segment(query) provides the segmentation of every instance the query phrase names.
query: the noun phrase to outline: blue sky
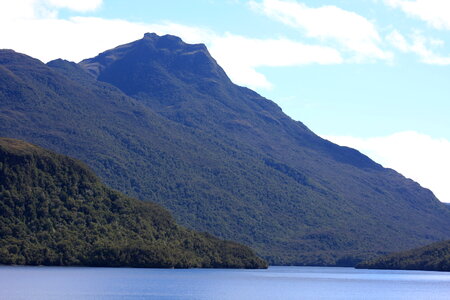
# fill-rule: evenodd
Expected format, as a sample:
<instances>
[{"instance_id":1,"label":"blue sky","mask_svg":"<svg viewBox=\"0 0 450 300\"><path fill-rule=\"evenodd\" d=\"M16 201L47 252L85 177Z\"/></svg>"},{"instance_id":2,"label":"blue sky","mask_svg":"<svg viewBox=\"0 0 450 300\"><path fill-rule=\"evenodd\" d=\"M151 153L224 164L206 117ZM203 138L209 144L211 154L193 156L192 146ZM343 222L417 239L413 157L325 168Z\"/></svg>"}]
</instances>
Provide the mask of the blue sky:
<instances>
[{"instance_id":1,"label":"blue sky","mask_svg":"<svg viewBox=\"0 0 450 300\"><path fill-rule=\"evenodd\" d=\"M337 143L354 147L386 166L391 167L431 189L443 201L450 202L450 190L446 181L450 176L450 55L450 1L442 0L223 0L167 0L163 1L141 0L0 0L0 25L8 30L0 30L0 48L11 48L46 61L60 57L75 61L94 56L101 51L139 38L148 31L178 35L190 43L205 43L212 54L236 83L250 87L279 104L288 115L303 122L318 134Z\"/></svg>"}]
</instances>

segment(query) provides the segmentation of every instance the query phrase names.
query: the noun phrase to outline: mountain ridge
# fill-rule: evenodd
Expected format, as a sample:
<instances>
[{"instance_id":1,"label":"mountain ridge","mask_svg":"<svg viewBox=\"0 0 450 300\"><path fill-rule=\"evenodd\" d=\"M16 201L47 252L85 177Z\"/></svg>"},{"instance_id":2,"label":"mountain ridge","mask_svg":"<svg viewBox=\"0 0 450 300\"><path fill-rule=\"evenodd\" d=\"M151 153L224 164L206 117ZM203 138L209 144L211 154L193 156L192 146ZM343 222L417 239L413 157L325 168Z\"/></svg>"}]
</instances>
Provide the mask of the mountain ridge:
<instances>
[{"instance_id":1,"label":"mountain ridge","mask_svg":"<svg viewBox=\"0 0 450 300\"><path fill-rule=\"evenodd\" d=\"M110 61L101 68L103 72L95 77L100 81L107 82L119 88L126 94L143 102L156 111L172 120L178 121L184 125L191 126L210 124L211 118L204 113L205 108L201 107L201 112L195 110L195 114L202 113L202 118L193 122L185 121L190 113L189 107L183 107L173 116L170 111L176 104L183 105L182 101L187 102L184 96L176 102L173 98L178 94L160 95L160 93L166 93L166 89L159 87L159 81L154 83L151 78L145 77L150 73L161 68L160 64L172 64L168 68L172 67L171 72L175 74L176 80L167 80L163 74L165 80L169 82L176 81L177 85L187 89L191 85L196 87L191 92L200 98L196 104L202 101L209 105L216 103L228 109L227 114L220 120L227 130L251 128L254 135L262 134L255 126L251 126L243 120L235 119L234 111L240 112L244 111L249 114L258 115L259 119L266 121L273 125L289 122L283 129L293 136L302 141L317 144L320 140L318 147L325 150L330 147L344 149L349 152L357 152L361 159L360 163L369 167L380 167L357 150L336 145L326 140L319 138L301 122L292 120L289 116L284 114L279 106L250 89L233 84L224 71L210 55L206 48L203 44L190 45L182 42L180 38L169 35L158 37L154 34L146 34L143 39L104 52L95 58L82 60L79 65L89 72L91 65L98 65L104 57L115 56L116 49L120 49L120 57L123 61L128 54L122 49L129 50L130 61L121 62L118 66L113 65L115 61ZM205 47L207 60L203 61L188 60L184 67L179 67L180 56L184 59L185 54L190 52L190 46L199 46ZM175 58L172 58L173 54L167 55L166 47L158 48L160 44L165 45L174 39L177 41L175 50ZM218 75L211 76L205 75L201 70L212 65L219 70ZM136 69L145 69L144 76L135 76ZM212 95L213 101L208 102L204 99L205 88L208 97ZM223 90L230 90L226 98L227 102L223 101ZM164 107L159 106L158 100L169 101ZM179 120L181 109L186 110L183 119ZM220 78L221 82L213 84L210 83L216 78ZM201 77L200 81L192 83L194 77ZM231 99L237 94L241 94L235 100ZM352 162L348 159L342 157L342 161ZM216 105L211 107L219 111ZM131 86L126 85L133 80ZM188 98L190 102L196 99ZM186 68L187 74L182 73ZM145 36L151 36L150 40ZM203 125L202 130L206 130Z\"/></svg>"}]
</instances>

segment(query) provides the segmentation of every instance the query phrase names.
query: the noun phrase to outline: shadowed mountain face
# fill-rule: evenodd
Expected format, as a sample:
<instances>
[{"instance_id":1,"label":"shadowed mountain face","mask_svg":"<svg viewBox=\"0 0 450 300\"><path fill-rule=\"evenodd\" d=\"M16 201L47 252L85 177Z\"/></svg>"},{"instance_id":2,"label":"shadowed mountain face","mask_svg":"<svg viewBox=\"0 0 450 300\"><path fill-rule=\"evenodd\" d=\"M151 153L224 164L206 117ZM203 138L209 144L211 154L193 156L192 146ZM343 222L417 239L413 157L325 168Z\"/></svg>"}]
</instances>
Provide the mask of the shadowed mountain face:
<instances>
[{"instance_id":1,"label":"shadowed mountain face","mask_svg":"<svg viewBox=\"0 0 450 300\"><path fill-rule=\"evenodd\" d=\"M350 265L375 255L409 248L450 237L450 212L432 193L392 170L385 169L354 149L338 146L320 138L301 123L291 119L273 102L248 89L234 85L202 45L187 45L177 37L146 34L143 39L107 51L94 58L85 60L78 65L60 60L51 62L46 66L26 56L5 51L0 54L0 130L7 136L22 138L83 160L87 163L111 186L141 199L155 201L168 208L179 222L190 227L250 245L274 264Z\"/></svg>"},{"instance_id":2,"label":"shadowed mountain face","mask_svg":"<svg viewBox=\"0 0 450 300\"><path fill-rule=\"evenodd\" d=\"M250 144L261 149L264 154L278 154L283 156L283 160L289 158L288 152L299 152L298 146L307 146L333 157L334 159L360 167L381 168L376 163L352 149L340 147L319 138L301 123L293 121L273 102L248 89L233 84L222 69L210 55L204 45L191 45L183 43L180 38L168 35L161 37L154 34L146 34L143 39L105 52L94 58L82 61L80 65L99 80L110 83L166 117L183 125L197 128L215 134L220 134L244 144ZM291 157L294 163L299 157Z\"/></svg>"},{"instance_id":3,"label":"shadowed mountain face","mask_svg":"<svg viewBox=\"0 0 450 300\"><path fill-rule=\"evenodd\" d=\"M222 241L208 235L195 232L177 225L167 211L158 205L129 198L104 186L84 164L72 159L15 139L0 138L0 264L109 266L116 267L208 267L263 268L267 265L247 247L231 242Z\"/></svg>"}]
</instances>

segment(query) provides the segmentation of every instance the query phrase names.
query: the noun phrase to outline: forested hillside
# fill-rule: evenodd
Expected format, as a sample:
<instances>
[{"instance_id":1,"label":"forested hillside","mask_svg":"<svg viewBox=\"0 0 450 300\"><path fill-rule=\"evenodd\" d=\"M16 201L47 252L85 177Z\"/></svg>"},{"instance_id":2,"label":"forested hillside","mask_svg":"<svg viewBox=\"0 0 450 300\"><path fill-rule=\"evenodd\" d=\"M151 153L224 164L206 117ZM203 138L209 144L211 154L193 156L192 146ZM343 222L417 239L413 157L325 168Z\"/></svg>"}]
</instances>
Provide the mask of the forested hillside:
<instances>
[{"instance_id":1,"label":"forested hillside","mask_svg":"<svg viewBox=\"0 0 450 300\"><path fill-rule=\"evenodd\" d=\"M376 269L389 269L414 270L450 271L450 240L439 242L419 248L395 253L363 262L357 265L357 268Z\"/></svg>"},{"instance_id":2,"label":"forested hillside","mask_svg":"<svg viewBox=\"0 0 450 300\"><path fill-rule=\"evenodd\" d=\"M85 165L77 161L18 140L0 138L0 264L39 265L74 265L120 267L168 267L186 268L190 267L251 268L266 268L266 263L255 255L249 248L233 242L222 241L209 235L192 231L177 225L169 213L157 204L147 203L130 198L103 185Z\"/></svg>"}]
</instances>

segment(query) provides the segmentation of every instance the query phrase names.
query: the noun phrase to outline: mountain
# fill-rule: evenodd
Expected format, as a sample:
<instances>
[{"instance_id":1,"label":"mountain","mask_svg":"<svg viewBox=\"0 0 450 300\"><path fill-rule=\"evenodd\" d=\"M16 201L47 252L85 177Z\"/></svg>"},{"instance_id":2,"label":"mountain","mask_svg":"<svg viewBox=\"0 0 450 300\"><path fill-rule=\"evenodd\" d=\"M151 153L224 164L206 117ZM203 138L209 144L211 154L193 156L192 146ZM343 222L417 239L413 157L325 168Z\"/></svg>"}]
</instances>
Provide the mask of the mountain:
<instances>
[{"instance_id":1,"label":"mountain","mask_svg":"<svg viewBox=\"0 0 450 300\"><path fill-rule=\"evenodd\" d=\"M110 186L131 196L161 204L173 214L176 220L185 226L249 245L273 264L318 265L354 265L359 261L390 252L403 250L450 238L450 211L428 190L390 169L386 169L355 150L338 146L317 136L303 124L290 118L273 102L246 88L233 84L203 45L190 45L173 36L146 34L143 39L112 49L77 64L61 60L52 61L46 65L27 56L6 50L0 52L0 130L4 136L23 139L84 161Z\"/></svg>"},{"instance_id":2,"label":"mountain","mask_svg":"<svg viewBox=\"0 0 450 300\"><path fill-rule=\"evenodd\" d=\"M168 212L158 205L130 198L105 186L83 163L19 140L0 138L0 264L106 266L121 267L125 266L140 267L214 267L261 268L266 267L265 262L257 257L249 248L233 242L222 241L207 234L203 234L186 229L176 224Z\"/></svg>"},{"instance_id":3,"label":"mountain","mask_svg":"<svg viewBox=\"0 0 450 300\"><path fill-rule=\"evenodd\" d=\"M366 269L389 269L412 270L448 271L450 271L450 240L439 242L422 247L410 250L395 253L363 262L357 265L357 268Z\"/></svg>"}]
</instances>

